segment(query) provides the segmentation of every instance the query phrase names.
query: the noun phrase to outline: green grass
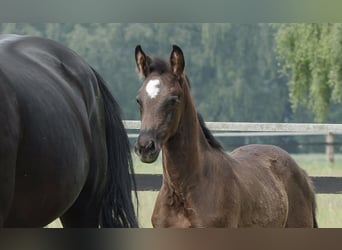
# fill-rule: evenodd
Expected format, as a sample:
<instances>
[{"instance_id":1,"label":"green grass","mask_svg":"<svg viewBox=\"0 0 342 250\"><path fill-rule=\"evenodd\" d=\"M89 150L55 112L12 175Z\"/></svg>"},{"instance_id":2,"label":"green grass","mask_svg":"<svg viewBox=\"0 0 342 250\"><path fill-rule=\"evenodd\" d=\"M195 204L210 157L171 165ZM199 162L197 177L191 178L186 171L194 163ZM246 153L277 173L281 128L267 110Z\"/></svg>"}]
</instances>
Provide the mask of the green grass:
<instances>
[{"instance_id":1,"label":"green grass","mask_svg":"<svg viewBox=\"0 0 342 250\"><path fill-rule=\"evenodd\" d=\"M320 228L342 228L342 194L319 194L316 196L317 200L317 218L318 224Z\"/></svg>"},{"instance_id":2,"label":"green grass","mask_svg":"<svg viewBox=\"0 0 342 250\"><path fill-rule=\"evenodd\" d=\"M317 200L317 214L316 218L319 226L319 228L342 228L342 194L319 194L316 196ZM155 200L157 196L157 192L145 191L143 192L138 192L139 197L140 201L139 212L139 218L140 227L147 228L152 227L151 222L151 217L153 210Z\"/></svg>"},{"instance_id":3,"label":"green grass","mask_svg":"<svg viewBox=\"0 0 342 250\"><path fill-rule=\"evenodd\" d=\"M333 164L329 164L325 155L323 154L293 154L292 156L299 165L301 167L306 170L309 175L312 176L342 176L342 154L335 154L335 161Z\"/></svg>"},{"instance_id":4,"label":"green grass","mask_svg":"<svg viewBox=\"0 0 342 250\"><path fill-rule=\"evenodd\" d=\"M154 174L162 174L162 166L161 153L157 160L153 163L149 164L141 162L138 157L134 154L133 155L133 161L135 173Z\"/></svg>"},{"instance_id":5,"label":"green grass","mask_svg":"<svg viewBox=\"0 0 342 250\"><path fill-rule=\"evenodd\" d=\"M342 228L342 194L317 194L317 204L318 208L317 215L317 220L320 228ZM292 156L301 167L306 170L310 176L342 176L342 154L335 154L335 163L332 165L328 165L325 154L294 154ZM157 192L145 191L138 192L140 205L139 208L138 219L141 227L151 227L151 217L156 197L157 197ZM162 168L161 157L154 164L144 164L133 154L134 165L136 173L162 174ZM60 227L61 225L57 219L56 221L49 225L49 227Z\"/></svg>"},{"instance_id":6,"label":"green grass","mask_svg":"<svg viewBox=\"0 0 342 250\"><path fill-rule=\"evenodd\" d=\"M342 176L342 154L335 154L335 159L334 164L329 164L325 154L300 154L296 155L291 155L301 167L307 171L310 176ZM317 219L319 227L326 228L342 228L342 194L317 194Z\"/></svg>"},{"instance_id":7,"label":"green grass","mask_svg":"<svg viewBox=\"0 0 342 250\"><path fill-rule=\"evenodd\" d=\"M317 194L317 220L320 228L342 228L342 194ZM334 165L328 164L325 154L293 154L292 156L299 165L301 167L311 176L342 176L342 154L336 154ZM137 192L140 200L139 213L139 220L141 227L151 227L151 223L150 220L157 194L157 192L144 191L146 192ZM134 164L136 173L162 174L162 165L160 157L154 164L145 164L140 162L138 158L134 155Z\"/></svg>"}]
</instances>

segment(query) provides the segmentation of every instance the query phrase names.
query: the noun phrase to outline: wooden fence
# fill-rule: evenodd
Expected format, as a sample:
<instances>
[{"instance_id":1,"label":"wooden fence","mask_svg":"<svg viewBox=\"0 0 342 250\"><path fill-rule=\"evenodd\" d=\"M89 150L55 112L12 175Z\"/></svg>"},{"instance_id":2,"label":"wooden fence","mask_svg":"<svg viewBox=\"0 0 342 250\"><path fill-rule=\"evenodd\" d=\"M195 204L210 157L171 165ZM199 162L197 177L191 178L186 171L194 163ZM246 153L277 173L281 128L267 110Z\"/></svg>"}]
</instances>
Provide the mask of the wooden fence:
<instances>
[{"instance_id":1,"label":"wooden fence","mask_svg":"<svg viewBox=\"0 0 342 250\"><path fill-rule=\"evenodd\" d=\"M321 177L310 177L312 178L316 193L323 194L342 194L342 177L323 177L319 176ZM158 174L135 174L137 186L138 191L159 191L160 188L162 183L162 175Z\"/></svg>"},{"instance_id":2,"label":"wooden fence","mask_svg":"<svg viewBox=\"0 0 342 250\"><path fill-rule=\"evenodd\" d=\"M258 123L236 122L206 122L207 127L217 136L254 136L267 135L271 136L276 135L326 135L326 150L327 158L330 162L334 162L334 134L342 134L342 124L328 124L306 123ZM342 177L319 177L311 176L317 193L336 194L342 193ZM154 191L159 190L162 182L162 175L153 174L136 174L137 187L139 191ZM140 130L140 121L129 120L125 120L124 123L127 130ZM130 133L130 137L135 137L138 135Z\"/></svg>"}]
</instances>

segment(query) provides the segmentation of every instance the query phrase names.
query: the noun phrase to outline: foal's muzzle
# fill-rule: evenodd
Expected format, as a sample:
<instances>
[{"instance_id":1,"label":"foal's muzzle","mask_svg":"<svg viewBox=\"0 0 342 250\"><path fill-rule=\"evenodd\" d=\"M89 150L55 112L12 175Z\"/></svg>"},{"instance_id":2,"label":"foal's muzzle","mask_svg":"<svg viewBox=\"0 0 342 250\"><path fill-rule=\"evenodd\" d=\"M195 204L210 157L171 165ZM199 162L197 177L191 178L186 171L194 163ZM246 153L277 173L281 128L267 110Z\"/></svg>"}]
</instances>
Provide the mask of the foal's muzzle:
<instances>
[{"instance_id":1,"label":"foal's muzzle","mask_svg":"<svg viewBox=\"0 0 342 250\"><path fill-rule=\"evenodd\" d=\"M139 157L142 162L147 163L151 163L155 161L158 157L160 151L160 147L157 145L156 141L153 137L149 136L146 134L140 134L135 144L134 148L135 152Z\"/></svg>"}]
</instances>

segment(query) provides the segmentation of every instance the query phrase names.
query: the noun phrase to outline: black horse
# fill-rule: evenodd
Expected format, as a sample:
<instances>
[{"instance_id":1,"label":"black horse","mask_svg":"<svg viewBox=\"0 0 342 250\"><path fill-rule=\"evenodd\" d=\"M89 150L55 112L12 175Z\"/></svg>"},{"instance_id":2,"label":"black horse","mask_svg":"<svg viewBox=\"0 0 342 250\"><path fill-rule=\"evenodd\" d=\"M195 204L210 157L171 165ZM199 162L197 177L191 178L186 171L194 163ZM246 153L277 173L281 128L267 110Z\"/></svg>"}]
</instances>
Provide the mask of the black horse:
<instances>
[{"instance_id":1,"label":"black horse","mask_svg":"<svg viewBox=\"0 0 342 250\"><path fill-rule=\"evenodd\" d=\"M129 141L121 119L120 108L108 90L103 79L81 58L73 51L54 41L40 37L9 35L0 35L0 227L41 227L60 217L63 227L138 227L131 192L135 187Z\"/></svg>"}]
</instances>

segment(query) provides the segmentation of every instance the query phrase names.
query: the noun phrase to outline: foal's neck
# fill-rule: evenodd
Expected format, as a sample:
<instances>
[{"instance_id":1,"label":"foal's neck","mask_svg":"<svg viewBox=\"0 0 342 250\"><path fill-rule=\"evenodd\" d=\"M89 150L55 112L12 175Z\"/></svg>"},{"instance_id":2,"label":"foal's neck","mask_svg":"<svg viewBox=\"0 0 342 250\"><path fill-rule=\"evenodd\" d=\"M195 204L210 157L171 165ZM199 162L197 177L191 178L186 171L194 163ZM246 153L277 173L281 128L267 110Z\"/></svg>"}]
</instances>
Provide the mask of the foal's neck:
<instances>
[{"instance_id":1,"label":"foal's neck","mask_svg":"<svg viewBox=\"0 0 342 250\"><path fill-rule=\"evenodd\" d=\"M166 182L179 192L187 192L183 189L189 188L201 176L202 168L200 157L205 148L209 146L209 145L202 131L193 102L189 92L185 99L185 108L176 134L166 142L162 149L163 155L163 168L164 182Z\"/></svg>"}]
</instances>

